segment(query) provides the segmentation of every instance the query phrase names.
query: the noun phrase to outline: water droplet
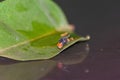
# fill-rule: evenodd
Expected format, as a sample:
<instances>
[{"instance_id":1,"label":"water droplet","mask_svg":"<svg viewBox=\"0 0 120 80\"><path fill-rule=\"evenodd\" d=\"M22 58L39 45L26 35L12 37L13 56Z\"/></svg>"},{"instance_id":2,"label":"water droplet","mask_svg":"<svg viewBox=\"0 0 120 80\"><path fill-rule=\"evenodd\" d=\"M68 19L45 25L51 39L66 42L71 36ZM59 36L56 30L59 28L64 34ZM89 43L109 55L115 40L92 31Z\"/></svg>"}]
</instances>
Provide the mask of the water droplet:
<instances>
[{"instance_id":1,"label":"water droplet","mask_svg":"<svg viewBox=\"0 0 120 80\"><path fill-rule=\"evenodd\" d=\"M88 39L92 38L88 35L85 37Z\"/></svg>"},{"instance_id":2,"label":"water droplet","mask_svg":"<svg viewBox=\"0 0 120 80\"><path fill-rule=\"evenodd\" d=\"M90 72L88 68L87 70L86 68L85 73L89 73Z\"/></svg>"}]
</instances>

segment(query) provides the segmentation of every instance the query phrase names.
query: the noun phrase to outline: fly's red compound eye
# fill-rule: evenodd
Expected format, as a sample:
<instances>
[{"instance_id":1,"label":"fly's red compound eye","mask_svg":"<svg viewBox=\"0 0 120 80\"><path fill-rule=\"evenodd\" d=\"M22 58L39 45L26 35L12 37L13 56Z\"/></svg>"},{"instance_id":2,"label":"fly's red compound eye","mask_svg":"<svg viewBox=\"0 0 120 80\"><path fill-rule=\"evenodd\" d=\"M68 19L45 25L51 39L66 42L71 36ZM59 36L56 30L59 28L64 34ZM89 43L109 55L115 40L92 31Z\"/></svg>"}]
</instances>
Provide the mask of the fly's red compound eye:
<instances>
[{"instance_id":1,"label":"fly's red compound eye","mask_svg":"<svg viewBox=\"0 0 120 80\"><path fill-rule=\"evenodd\" d=\"M63 46L63 44L62 43L58 43L57 46L60 50Z\"/></svg>"}]
</instances>

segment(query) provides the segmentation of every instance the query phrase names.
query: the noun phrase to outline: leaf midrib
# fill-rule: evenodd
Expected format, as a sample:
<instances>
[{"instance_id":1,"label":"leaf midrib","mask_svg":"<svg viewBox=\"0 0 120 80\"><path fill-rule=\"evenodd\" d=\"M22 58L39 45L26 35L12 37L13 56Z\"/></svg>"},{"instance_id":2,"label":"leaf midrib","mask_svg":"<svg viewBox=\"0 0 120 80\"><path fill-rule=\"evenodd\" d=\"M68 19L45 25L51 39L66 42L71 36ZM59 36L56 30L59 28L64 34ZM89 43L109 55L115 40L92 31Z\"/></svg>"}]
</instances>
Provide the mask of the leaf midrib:
<instances>
[{"instance_id":1,"label":"leaf midrib","mask_svg":"<svg viewBox=\"0 0 120 80\"><path fill-rule=\"evenodd\" d=\"M31 39L21 42L18 43L14 45L1 49L0 48L0 53L4 53L3 52L12 48L13 48L23 45L27 43L29 43L42 38L45 37L52 35L58 32L54 31L52 31L52 32L44 34L45 35L35 37Z\"/></svg>"}]
</instances>

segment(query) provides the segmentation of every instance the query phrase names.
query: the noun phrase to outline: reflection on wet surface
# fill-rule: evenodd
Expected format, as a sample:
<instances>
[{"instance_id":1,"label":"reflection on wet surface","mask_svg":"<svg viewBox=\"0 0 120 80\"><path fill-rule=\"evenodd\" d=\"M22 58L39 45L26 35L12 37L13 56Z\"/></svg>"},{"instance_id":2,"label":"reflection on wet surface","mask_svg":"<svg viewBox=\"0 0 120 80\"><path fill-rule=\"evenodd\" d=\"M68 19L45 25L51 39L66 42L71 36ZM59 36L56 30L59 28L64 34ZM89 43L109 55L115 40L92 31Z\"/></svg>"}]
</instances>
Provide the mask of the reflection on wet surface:
<instances>
[{"instance_id":1,"label":"reflection on wet surface","mask_svg":"<svg viewBox=\"0 0 120 80\"><path fill-rule=\"evenodd\" d=\"M59 71L63 71L65 73L72 73L70 66L73 65L81 64L85 59L87 56L89 52L89 48L88 44L84 43L79 43L75 45L72 47L76 47L76 49L71 48L69 48L75 52L72 52L69 50L68 49L66 50L62 53L54 58L50 60L40 61L32 61L22 62L11 60L4 58L0 58L0 63L1 61L0 66L0 79L5 80L44 80L49 79L49 75L52 75L54 71L56 75L57 71L59 74Z\"/></svg>"},{"instance_id":2,"label":"reflection on wet surface","mask_svg":"<svg viewBox=\"0 0 120 80\"><path fill-rule=\"evenodd\" d=\"M80 43L76 44L70 48L66 50L62 53L54 58L52 59L58 62L61 62L67 65L72 65L80 63L82 63L87 56L89 52L89 45L86 43ZM74 48L73 49L73 47L74 47ZM72 51L72 52L71 53L71 51Z\"/></svg>"},{"instance_id":3,"label":"reflection on wet surface","mask_svg":"<svg viewBox=\"0 0 120 80\"><path fill-rule=\"evenodd\" d=\"M56 62L52 61L38 61L34 62L24 62L12 64L6 65L0 65L0 79L3 80L37 80L42 77L44 76L49 72L55 67Z\"/></svg>"}]
</instances>

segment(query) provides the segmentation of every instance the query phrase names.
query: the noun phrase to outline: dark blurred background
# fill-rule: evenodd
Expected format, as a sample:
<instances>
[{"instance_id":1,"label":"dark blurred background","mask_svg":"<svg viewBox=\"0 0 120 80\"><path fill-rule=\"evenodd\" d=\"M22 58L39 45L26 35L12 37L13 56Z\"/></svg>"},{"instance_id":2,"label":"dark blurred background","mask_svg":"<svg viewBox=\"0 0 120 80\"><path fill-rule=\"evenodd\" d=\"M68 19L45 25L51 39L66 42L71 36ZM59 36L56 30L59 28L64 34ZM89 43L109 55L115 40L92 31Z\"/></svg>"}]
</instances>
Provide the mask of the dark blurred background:
<instances>
[{"instance_id":1,"label":"dark blurred background","mask_svg":"<svg viewBox=\"0 0 120 80\"><path fill-rule=\"evenodd\" d=\"M112 44L111 47L114 46L115 46L114 43L115 44L119 46L120 44L120 4L119 0L53 0L61 6L68 19L71 24L75 24L77 29L76 30L77 33L81 35L85 35L87 34L91 35L92 39L92 44L99 44L99 46L104 47L106 43L110 42L109 43L108 45ZM107 46L108 47L110 47L111 46Z\"/></svg>"},{"instance_id":2,"label":"dark blurred background","mask_svg":"<svg viewBox=\"0 0 120 80\"><path fill-rule=\"evenodd\" d=\"M74 65L73 64L74 68L72 66L72 71L73 71L69 77L64 75L59 79L58 80L99 80L120 80L120 4L119 0L53 0L58 4L59 4L64 11L70 23L76 25L76 33L80 35L85 35L89 34L91 37L91 39L88 43L90 47L90 51L88 57L81 63L83 64ZM84 72L88 72L87 74ZM75 50L75 47L71 47L74 48ZM74 54L74 51L70 51L73 52ZM84 70L89 69L86 71Z\"/></svg>"}]
</instances>

